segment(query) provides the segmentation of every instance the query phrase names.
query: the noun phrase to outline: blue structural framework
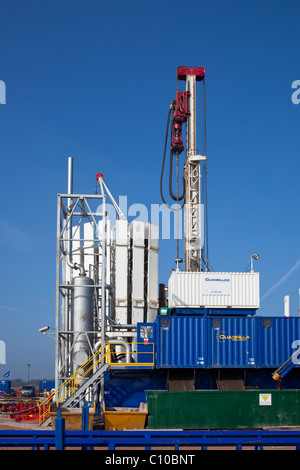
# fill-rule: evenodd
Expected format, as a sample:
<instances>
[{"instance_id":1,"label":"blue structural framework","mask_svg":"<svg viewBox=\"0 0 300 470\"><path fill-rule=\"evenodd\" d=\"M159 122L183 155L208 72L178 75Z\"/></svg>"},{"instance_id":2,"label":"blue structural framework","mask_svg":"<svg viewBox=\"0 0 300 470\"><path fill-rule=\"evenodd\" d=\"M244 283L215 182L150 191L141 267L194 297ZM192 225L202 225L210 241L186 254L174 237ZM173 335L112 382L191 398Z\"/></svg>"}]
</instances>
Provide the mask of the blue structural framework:
<instances>
[{"instance_id":1,"label":"blue structural framework","mask_svg":"<svg viewBox=\"0 0 300 470\"><path fill-rule=\"evenodd\" d=\"M277 385L273 378L273 373L290 359L292 355L299 346L300 334L300 317L266 317L250 314L241 315L240 311L225 315L224 310L210 315L196 309L192 316L193 309L174 309L171 315L159 315L154 323L141 323L137 325L137 331L140 353L151 351L154 344L154 366L147 368L137 367L133 370L110 370L105 375L105 402L108 407L137 407L146 400L145 390L168 390L168 375L171 370L193 370L195 390L218 390L217 373L222 369L240 371L243 375L245 389L276 389ZM281 389L300 389L299 353L288 365L288 372L280 383ZM143 329L153 333L144 341ZM143 354L143 361L147 361L147 355Z\"/></svg>"}]
</instances>

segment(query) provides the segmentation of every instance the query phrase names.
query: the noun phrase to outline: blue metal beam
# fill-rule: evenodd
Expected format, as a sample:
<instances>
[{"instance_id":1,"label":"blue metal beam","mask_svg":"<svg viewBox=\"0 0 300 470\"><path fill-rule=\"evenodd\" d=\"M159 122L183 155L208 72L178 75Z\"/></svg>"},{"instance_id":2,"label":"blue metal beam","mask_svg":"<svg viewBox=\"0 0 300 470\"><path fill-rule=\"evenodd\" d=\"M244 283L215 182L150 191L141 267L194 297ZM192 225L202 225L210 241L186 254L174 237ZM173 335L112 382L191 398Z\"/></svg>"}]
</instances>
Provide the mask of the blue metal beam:
<instances>
[{"instance_id":1,"label":"blue metal beam","mask_svg":"<svg viewBox=\"0 0 300 470\"><path fill-rule=\"evenodd\" d=\"M248 431L243 430L233 431L153 431L149 430L141 431L64 431L64 425L56 427L55 431L30 431L0 430L0 447L24 447L62 450L71 447L84 447L89 449L104 448L114 451L117 447L134 448L149 450L153 447L170 448L184 451L186 447L191 447L195 450L200 449L205 450L209 447L232 447L238 450L251 447L257 450L272 446L277 447L295 447L296 451L300 449L300 431L264 431L260 430Z\"/></svg>"}]
</instances>

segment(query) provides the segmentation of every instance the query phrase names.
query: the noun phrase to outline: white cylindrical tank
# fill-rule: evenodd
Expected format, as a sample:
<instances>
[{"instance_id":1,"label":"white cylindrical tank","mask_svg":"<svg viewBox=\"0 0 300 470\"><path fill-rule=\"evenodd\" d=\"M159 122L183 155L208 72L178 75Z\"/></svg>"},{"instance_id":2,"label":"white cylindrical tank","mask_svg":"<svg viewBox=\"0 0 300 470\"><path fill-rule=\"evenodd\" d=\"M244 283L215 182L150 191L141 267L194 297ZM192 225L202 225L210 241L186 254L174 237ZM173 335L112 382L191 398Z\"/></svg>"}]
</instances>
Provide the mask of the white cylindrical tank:
<instances>
[{"instance_id":1,"label":"white cylindrical tank","mask_svg":"<svg viewBox=\"0 0 300 470\"><path fill-rule=\"evenodd\" d=\"M93 323L93 287L94 283L92 279L86 276L78 276L73 279L72 311L72 322L74 334L73 357L73 367L74 371L88 360L91 355Z\"/></svg>"}]
</instances>

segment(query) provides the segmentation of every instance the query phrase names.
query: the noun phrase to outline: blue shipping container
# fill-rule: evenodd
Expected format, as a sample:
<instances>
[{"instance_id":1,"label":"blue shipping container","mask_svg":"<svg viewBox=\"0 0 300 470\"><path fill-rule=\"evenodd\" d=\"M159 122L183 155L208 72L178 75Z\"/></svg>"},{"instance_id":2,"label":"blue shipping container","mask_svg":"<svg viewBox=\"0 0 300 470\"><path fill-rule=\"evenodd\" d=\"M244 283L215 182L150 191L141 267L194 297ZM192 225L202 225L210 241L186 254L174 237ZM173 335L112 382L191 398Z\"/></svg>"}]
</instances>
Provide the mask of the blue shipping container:
<instances>
[{"instance_id":1,"label":"blue shipping container","mask_svg":"<svg viewBox=\"0 0 300 470\"><path fill-rule=\"evenodd\" d=\"M156 367L163 368L255 368L276 368L282 365L300 345L300 318L284 317L270 317L242 316L238 317L228 316L219 317L201 316L161 316L156 319Z\"/></svg>"},{"instance_id":2,"label":"blue shipping container","mask_svg":"<svg viewBox=\"0 0 300 470\"><path fill-rule=\"evenodd\" d=\"M252 367L257 365L257 335L256 322L254 317L224 317L215 319L206 318L210 326L209 328L211 333L210 337L211 357L211 362L210 366L215 367Z\"/></svg>"},{"instance_id":3,"label":"blue shipping container","mask_svg":"<svg viewBox=\"0 0 300 470\"><path fill-rule=\"evenodd\" d=\"M10 387L11 389L11 380L1 380L0 383L0 391L3 392L9 389Z\"/></svg>"},{"instance_id":4,"label":"blue shipping container","mask_svg":"<svg viewBox=\"0 0 300 470\"><path fill-rule=\"evenodd\" d=\"M257 320L258 324L259 336L258 353L259 351L259 363L261 367L280 367L300 346L300 318L296 317L258 317Z\"/></svg>"},{"instance_id":5,"label":"blue shipping container","mask_svg":"<svg viewBox=\"0 0 300 470\"><path fill-rule=\"evenodd\" d=\"M209 336L207 328L207 317L201 316L170 316L166 317L158 317L157 320L156 344L158 349L156 356L156 363L157 367L178 368L205 367L210 361L208 354L208 349L207 345Z\"/></svg>"},{"instance_id":6,"label":"blue shipping container","mask_svg":"<svg viewBox=\"0 0 300 470\"><path fill-rule=\"evenodd\" d=\"M52 391L50 390L55 389L55 381L49 380L41 380L39 383L39 393L43 393L45 391Z\"/></svg>"}]
</instances>

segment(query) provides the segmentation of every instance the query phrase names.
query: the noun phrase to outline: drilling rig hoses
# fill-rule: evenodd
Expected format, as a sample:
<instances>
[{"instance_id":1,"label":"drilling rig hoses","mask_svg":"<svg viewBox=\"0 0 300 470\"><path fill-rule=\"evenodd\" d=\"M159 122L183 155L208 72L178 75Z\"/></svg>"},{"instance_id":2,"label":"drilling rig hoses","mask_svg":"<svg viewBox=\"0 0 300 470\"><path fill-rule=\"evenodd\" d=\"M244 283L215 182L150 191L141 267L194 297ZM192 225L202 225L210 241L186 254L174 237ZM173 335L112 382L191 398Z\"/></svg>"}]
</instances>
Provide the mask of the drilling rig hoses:
<instances>
[{"instance_id":1,"label":"drilling rig hoses","mask_svg":"<svg viewBox=\"0 0 300 470\"><path fill-rule=\"evenodd\" d=\"M179 208L172 208L166 201L164 197L163 190L163 179L165 162L167 145L170 120L171 112L173 112L173 102L170 106L168 114L166 131L165 138L163 158L161 171L160 184L160 194L163 202L170 210L177 211ZM173 193L172 186L173 159L173 154L170 149L170 159L169 182L169 193L172 199L178 202L179 201L185 198L185 190L184 173L183 176L183 192L180 196ZM176 164L177 166L177 174L178 172L178 152L177 154ZM180 208L180 209L184 206L184 201ZM177 192L178 194L178 187Z\"/></svg>"}]
</instances>

